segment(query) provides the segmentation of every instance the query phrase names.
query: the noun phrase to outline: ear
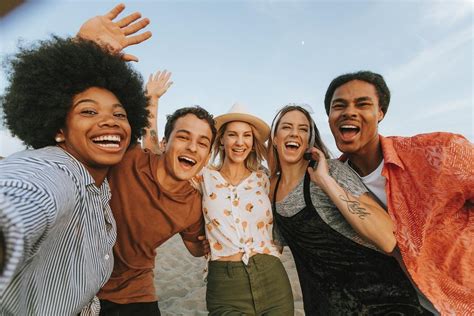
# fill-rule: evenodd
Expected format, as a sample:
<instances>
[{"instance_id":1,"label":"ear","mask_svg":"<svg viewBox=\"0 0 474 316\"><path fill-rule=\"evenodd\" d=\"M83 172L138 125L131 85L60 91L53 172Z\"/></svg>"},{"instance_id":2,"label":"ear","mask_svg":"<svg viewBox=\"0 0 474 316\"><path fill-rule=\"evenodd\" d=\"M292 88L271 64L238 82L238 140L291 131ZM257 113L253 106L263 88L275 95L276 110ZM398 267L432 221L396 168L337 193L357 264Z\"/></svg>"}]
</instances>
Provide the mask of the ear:
<instances>
[{"instance_id":1,"label":"ear","mask_svg":"<svg viewBox=\"0 0 474 316\"><path fill-rule=\"evenodd\" d=\"M378 123L379 123L383 120L384 116L384 114L381 108L379 106L379 110L377 114L378 118Z\"/></svg>"},{"instance_id":2,"label":"ear","mask_svg":"<svg viewBox=\"0 0 474 316\"><path fill-rule=\"evenodd\" d=\"M57 143L61 143L65 141L65 135L62 129L61 129L56 133L55 138L55 142Z\"/></svg>"}]
</instances>

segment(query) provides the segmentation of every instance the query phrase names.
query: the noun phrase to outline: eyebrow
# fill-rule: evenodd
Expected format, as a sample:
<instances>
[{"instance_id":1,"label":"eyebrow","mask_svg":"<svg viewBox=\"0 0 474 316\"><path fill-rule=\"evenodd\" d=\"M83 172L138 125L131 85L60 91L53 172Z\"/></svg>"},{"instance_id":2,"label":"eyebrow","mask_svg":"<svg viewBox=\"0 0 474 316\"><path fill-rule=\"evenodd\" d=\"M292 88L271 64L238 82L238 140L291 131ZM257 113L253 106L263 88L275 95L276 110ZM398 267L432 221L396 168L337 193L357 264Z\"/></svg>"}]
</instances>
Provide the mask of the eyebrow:
<instances>
[{"instance_id":1,"label":"eyebrow","mask_svg":"<svg viewBox=\"0 0 474 316\"><path fill-rule=\"evenodd\" d=\"M74 104L73 103L73 107L75 107L83 103L90 103L97 104L99 103L95 100L91 99L80 99L79 101ZM114 105L113 103L113 108L118 108L116 107L124 108L124 106L123 105L119 103L115 103Z\"/></svg>"},{"instance_id":2,"label":"eyebrow","mask_svg":"<svg viewBox=\"0 0 474 316\"><path fill-rule=\"evenodd\" d=\"M363 96L355 99L356 102L369 101L373 101L371 97L367 96ZM331 104L333 104L337 102L347 103L347 100L346 100L342 98L338 98L333 100L332 100Z\"/></svg>"},{"instance_id":3,"label":"eyebrow","mask_svg":"<svg viewBox=\"0 0 474 316\"><path fill-rule=\"evenodd\" d=\"M176 131L176 134L180 133L184 133L188 135L189 135L193 134L188 130L185 129L181 129ZM210 144L211 142L210 138L205 135L198 135L199 138L203 138L209 141Z\"/></svg>"},{"instance_id":4,"label":"eyebrow","mask_svg":"<svg viewBox=\"0 0 474 316\"><path fill-rule=\"evenodd\" d=\"M356 98L357 103L358 102L365 101L372 101L372 98L367 96L363 96L365 97Z\"/></svg>"},{"instance_id":5,"label":"eyebrow","mask_svg":"<svg viewBox=\"0 0 474 316\"><path fill-rule=\"evenodd\" d=\"M303 124L297 124L298 127L309 127L309 124L305 123L301 123ZM280 125L291 125L291 126L295 125L295 124L288 122L281 122Z\"/></svg>"}]
</instances>

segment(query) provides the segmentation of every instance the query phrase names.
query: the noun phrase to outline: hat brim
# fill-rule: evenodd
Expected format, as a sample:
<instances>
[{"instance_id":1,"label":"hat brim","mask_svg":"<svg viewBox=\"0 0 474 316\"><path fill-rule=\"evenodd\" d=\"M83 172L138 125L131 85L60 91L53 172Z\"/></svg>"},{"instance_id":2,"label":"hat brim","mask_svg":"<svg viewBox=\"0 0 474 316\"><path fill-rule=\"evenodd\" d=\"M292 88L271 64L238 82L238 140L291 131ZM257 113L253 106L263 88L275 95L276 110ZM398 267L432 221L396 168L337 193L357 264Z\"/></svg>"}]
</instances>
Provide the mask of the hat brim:
<instances>
[{"instance_id":1,"label":"hat brim","mask_svg":"<svg viewBox=\"0 0 474 316\"><path fill-rule=\"evenodd\" d=\"M270 133L270 129L269 125L262 120L255 116L249 114L241 113L227 113L214 118L216 123L216 129L219 130L224 124L235 121L245 122L251 125L255 128L257 136L255 135L262 143L266 141L269 137Z\"/></svg>"}]
</instances>

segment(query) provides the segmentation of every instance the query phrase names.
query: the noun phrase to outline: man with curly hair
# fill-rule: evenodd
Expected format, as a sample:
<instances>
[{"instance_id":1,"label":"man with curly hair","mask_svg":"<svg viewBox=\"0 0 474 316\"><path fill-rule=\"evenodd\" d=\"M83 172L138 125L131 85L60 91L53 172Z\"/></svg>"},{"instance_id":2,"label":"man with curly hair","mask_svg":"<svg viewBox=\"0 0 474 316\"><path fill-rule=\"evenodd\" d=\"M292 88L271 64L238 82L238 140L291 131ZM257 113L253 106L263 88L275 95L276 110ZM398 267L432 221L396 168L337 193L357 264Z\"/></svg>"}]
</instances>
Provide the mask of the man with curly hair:
<instances>
[{"instance_id":1,"label":"man with curly hair","mask_svg":"<svg viewBox=\"0 0 474 316\"><path fill-rule=\"evenodd\" d=\"M472 244L474 233L473 209L474 195L474 168L473 164L474 146L462 136L443 132L417 135L412 137L384 137L378 134L378 125L386 115L390 100L390 92L382 76L369 70L340 75L329 84L324 101L330 127L338 148L343 154L342 158L361 178L367 187L387 209L394 223L397 249L394 253L419 293L420 303L432 312L447 315L474 315L474 278L473 274L474 248Z\"/></svg>"}]
</instances>

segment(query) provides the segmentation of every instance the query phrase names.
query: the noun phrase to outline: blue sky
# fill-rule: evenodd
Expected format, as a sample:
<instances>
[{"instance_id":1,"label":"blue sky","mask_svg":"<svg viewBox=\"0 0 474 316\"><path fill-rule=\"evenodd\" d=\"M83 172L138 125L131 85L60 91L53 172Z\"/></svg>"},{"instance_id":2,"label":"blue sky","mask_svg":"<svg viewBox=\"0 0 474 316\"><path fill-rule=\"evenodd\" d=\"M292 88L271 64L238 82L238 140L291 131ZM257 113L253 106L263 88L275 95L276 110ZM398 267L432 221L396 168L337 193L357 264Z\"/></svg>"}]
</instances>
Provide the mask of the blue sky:
<instances>
[{"instance_id":1,"label":"blue sky","mask_svg":"<svg viewBox=\"0 0 474 316\"><path fill-rule=\"evenodd\" d=\"M334 142L329 130L323 104L326 88L333 78L343 73L366 69L381 73L386 79L392 93L392 100L386 117L379 127L382 135L407 135L435 131L448 131L463 134L473 142L473 51L474 11L472 2L466 1L200 1L143 1L126 1L125 15L137 10L150 19L153 36L149 41L126 51L139 57L140 61L134 65L144 77L158 69L167 69L173 72L174 84L160 102L159 123L161 131L165 121L165 116L179 107L198 104L217 115L225 112L237 101L244 103L256 114L269 123L280 107L291 102L309 103L313 108L315 118L326 144L335 152ZM76 33L82 23L90 17L108 12L118 2L98 1L35 1L21 6L0 21L0 45L2 57L15 51L19 40L27 42L46 38L51 34L68 36ZM0 127L0 155L5 156L22 148L21 142L10 137L4 127ZM6 87L4 70L0 74L0 92Z\"/></svg>"}]
</instances>

